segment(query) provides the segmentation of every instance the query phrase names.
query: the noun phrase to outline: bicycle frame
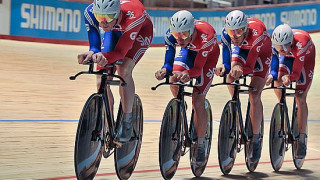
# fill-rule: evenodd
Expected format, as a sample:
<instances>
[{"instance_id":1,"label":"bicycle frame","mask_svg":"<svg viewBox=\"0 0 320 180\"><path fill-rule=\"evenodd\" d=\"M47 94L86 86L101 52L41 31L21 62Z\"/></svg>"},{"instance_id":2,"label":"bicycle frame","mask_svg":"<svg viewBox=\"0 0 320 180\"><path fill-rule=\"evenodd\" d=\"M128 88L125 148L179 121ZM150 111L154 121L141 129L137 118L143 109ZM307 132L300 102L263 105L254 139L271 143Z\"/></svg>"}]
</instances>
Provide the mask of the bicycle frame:
<instances>
[{"instance_id":1,"label":"bicycle frame","mask_svg":"<svg viewBox=\"0 0 320 180\"><path fill-rule=\"evenodd\" d=\"M274 82L273 81L271 87L263 89L263 90L272 89L281 89L281 95L280 102L279 102L281 106L281 130L279 135L280 137L288 135L288 141L290 142L286 142L287 145L296 139L292 134L289 116L288 113L288 111L286 99L287 96L294 97L295 97L295 93L287 93L287 90L291 90L295 91L298 89L294 88L293 87L293 83L291 83L289 87L287 87L282 84L281 86L277 87L274 86ZM294 114L296 105L296 99L294 98L293 104L293 108L291 121L291 123L294 118ZM289 131L285 131L285 123L287 126L287 130ZM287 121L286 119L285 121L285 117L288 117ZM287 132L288 134L285 133Z\"/></svg>"},{"instance_id":2,"label":"bicycle frame","mask_svg":"<svg viewBox=\"0 0 320 180\"><path fill-rule=\"evenodd\" d=\"M251 74L247 74L249 75L239 77L244 81L241 83L240 84L240 80L235 80L234 82L228 83L226 81L227 75L224 75L223 78L224 78L222 83L218 83L210 86L212 87L222 85L233 85L234 87L234 92L231 101L234 105L235 108L233 108L233 114L237 114L236 113L237 110L239 113L239 123L241 134L241 138L243 135L244 139L241 139L241 142L239 143L244 144L248 141L248 137L245 131L244 130L242 114L241 108L241 104L239 96L240 93L244 93L248 91L249 90L244 90L240 88L242 87L246 87L254 91L256 90L255 88L246 84L246 77L249 76L250 78ZM233 121L231 131L235 131L236 125L237 125L237 121L236 116L233 116Z\"/></svg>"},{"instance_id":3,"label":"bicycle frame","mask_svg":"<svg viewBox=\"0 0 320 180\"><path fill-rule=\"evenodd\" d=\"M182 116L179 115L179 119L177 122L177 123L176 127L181 127L182 125L182 128L176 128L176 130L177 132L174 133L180 134L180 130L184 131L184 136L186 139L186 140L185 144L182 144L186 147L190 147L192 142L191 135L187 132L189 132L188 122L187 120L186 109L185 96L192 96L192 93L188 92L185 92L184 87L189 87L196 88L199 92L200 94L200 90L197 87L193 85L193 81L191 79L189 84L186 84L179 82L170 83L169 80L169 76L166 76L166 78L165 82L161 83L156 86L151 88L152 90L156 90L159 86L164 85L175 85L179 86L178 95L177 93L177 98L179 101L178 112L181 112L182 109Z\"/></svg>"},{"instance_id":4,"label":"bicycle frame","mask_svg":"<svg viewBox=\"0 0 320 180\"><path fill-rule=\"evenodd\" d=\"M114 74L114 71L115 65L119 65L123 63L122 61L117 61L113 64L108 65L104 66L109 69L102 69L98 71L93 71L94 65L95 64L91 62L86 65L89 65L89 70L87 71L82 71L78 73L74 76L70 76L69 80L74 80L80 75L84 74L88 74L101 75L101 83L97 93L102 96L103 102L105 106L108 126L108 132L110 132L110 135L112 140L110 145L113 149L115 146L113 139L114 140L116 136L114 120L113 116L113 112L111 112L109 104L108 94L106 90L106 85L117 85L126 86L126 84L122 77L119 76ZM99 131L100 131L102 127L101 120L98 120L97 123L96 127L97 127L95 132L93 132L92 140L97 140L100 136ZM114 77L119 79L121 80L108 80L108 77ZM99 108L99 114L103 113L101 112L102 108ZM100 103L100 107L103 107L102 103L101 105ZM119 82L122 81L122 83Z\"/></svg>"}]
</instances>

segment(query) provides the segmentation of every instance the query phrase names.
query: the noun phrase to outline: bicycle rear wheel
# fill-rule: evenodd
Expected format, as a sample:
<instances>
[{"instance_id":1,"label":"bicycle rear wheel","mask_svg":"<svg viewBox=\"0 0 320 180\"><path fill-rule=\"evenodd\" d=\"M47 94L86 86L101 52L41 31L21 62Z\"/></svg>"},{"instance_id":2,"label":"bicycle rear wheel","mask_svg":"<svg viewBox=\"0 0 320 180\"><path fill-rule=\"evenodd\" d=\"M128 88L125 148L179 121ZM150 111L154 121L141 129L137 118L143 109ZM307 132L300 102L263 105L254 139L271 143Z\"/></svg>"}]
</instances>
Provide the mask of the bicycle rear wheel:
<instances>
[{"instance_id":1,"label":"bicycle rear wheel","mask_svg":"<svg viewBox=\"0 0 320 180\"><path fill-rule=\"evenodd\" d=\"M205 103L205 107L208 118L207 120L207 124L206 137L205 135L206 141L206 146L205 144L206 152L206 159L204 164L200 166L193 162L193 156L196 148L194 143L193 142L190 148L190 162L192 171L194 175L194 176L199 177L201 176L205 169L207 164L210 153L211 144L212 136L212 111L211 106L208 100L206 98ZM190 137L192 137L192 140L195 141L197 140L196 135L196 130L194 124L193 117L190 123ZM192 113L192 117L194 114L195 113Z\"/></svg>"},{"instance_id":2,"label":"bicycle rear wheel","mask_svg":"<svg viewBox=\"0 0 320 180\"><path fill-rule=\"evenodd\" d=\"M250 145L251 141L247 141L245 145L245 159L247 168L250 172L254 172L259 162L259 160L256 162L252 162L250 159L250 157L252 157L250 150ZM252 122L251 123L250 112L250 103L248 103L248 107L246 117L245 127L245 131L248 137L248 140L252 139L253 135ZM262 150L263 143L264 125L264 119L262 119L260 127L260 133L261 137L260 142L261 146L260 147Z\"/></svg>"},{"instance_id":3,"label":"bicycle rear wheel","mask_svg":"<svg viewBox=\"0 0 320 180\"><path fill-rule=\"evenodd\" d=\"M295 139L292 143L292 152L293 160L294 164L297 169L301 169L302 166L304 162L305 158L301 159L296 158L297 151L297 147L299 136L299 131L297 115L297 108L296 106L293 110L292 123L292 135ZM307 142L306 140L306 144L307 146Z\"/></svg>"},{"instance_id":4,"label":"bicycle rear wheel","mask_svg":"<svg viewBox=\"0 0 320 180\"><path fill-rule=\"evenodd\" d=\"M234 116L237 116L234 118L239 118L239 114L237 110L235 108L234 102L230 101L228 101L223 110L221 118L219 127L218 144L218 157L220 169L222 173L226 175L229 174L233 167L237 152L237 134L238 128L237 124L233 121Z\"/></svg>"},{"instance_id":5,"label":"bicycle rear wheel","mask_svg":"<svg viewBox=\"0 0 320 180\"><path fill-rule=\"evenodd\" d=\"M134 102L132 111L133 117L133 137L131 137L130 141L125 143L123 143L121 148L116 148L115 153L114 159L115 161L115 167L117 175L119 179L127 179L130 177L134 170L137 163L140 151L142 141L143 131L143 113L142 102L140 98L136 93L134 97ZM122 108L119 108L120 109L118 113L122 113ZM118 119L119 123L120 119ZM117 116L120 117L122 116ZM121 103L120 106L121 107Z\"/></svg>"},{"instance_id":6,"label":"bicycle rear wheel","mask_svg":"<svg viewBox=\"0 0 320 180\"><path fill-rule=\"evenodd\" d=\"M101 159L104 145L105 123L106 112L102 96L96 93L95 93L90 96L85 104L83 109L79 120L78 125L75 143L74 156L75 174L76 172L77 179L93 179L98 169Z\"/></svg>"},{"instance_id":7,"label":"bicycle rear wheel","mask_svg":"<svg viewBox=\"0 0 320 180\"><path fill-rule=\"evenodd\" d=\"M286 133L281 129L282 111L284 111L284 126L286 126L286 122L288 121L287 110L284 106L279 103L274 107L274 108L271 119L270 127L269 142L269 150L271 163L274 170L277 171L281 168L282 165L284 160L285 150L285 139ZM286 128L284 128L285 130L286 132Z\"/></svg>"},{"instance_id":8,"label":"bicycle rear wheel","mask_svg":"<svg viewBox=\"0 0 320 180\"><path fill-rule=\"evenodd\" d=\"M159 162L161 174L164 179L171 179L174 175L177 169L179 162L181 154L182 140L183 136L182 125L182 120L179 118L182 118L182 110L179 108L180 104L178 99L174 98L168 104L165 110L161 126L159 144Z\"/></svg>"}]
</instances>

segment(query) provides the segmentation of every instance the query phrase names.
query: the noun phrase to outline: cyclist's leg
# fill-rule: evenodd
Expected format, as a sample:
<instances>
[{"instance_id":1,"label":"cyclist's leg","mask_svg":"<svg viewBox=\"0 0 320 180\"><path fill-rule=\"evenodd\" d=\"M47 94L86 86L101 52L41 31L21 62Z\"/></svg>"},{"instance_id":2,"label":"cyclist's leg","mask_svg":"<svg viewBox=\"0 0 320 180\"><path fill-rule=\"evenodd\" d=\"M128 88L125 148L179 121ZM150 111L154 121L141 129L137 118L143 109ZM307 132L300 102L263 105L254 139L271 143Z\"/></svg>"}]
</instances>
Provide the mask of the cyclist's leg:
<instances>
[{"instance_id":1,"label":"cyclist's leg","mask_svg":"<svg viewBox=\"0 0 320 180\"><path fill-rule=\"evenodd\" d=\"M135 90L135 86L132 75L132 72L135 66L139 61L149 47L152 40L153 34L152 27L145 30L141 31L137 34L136 39L132 47L127 53L123 60L123 64L117 66L118 75L122 77L127 84L125 87L121 86L119 88L119 93L121 97L121 101L124 115L123 113L122 125L118 132L119 141L125 142L130 140L133 128L132 125L132 110L134 99Z\"/></svg>"},{"instance_id":2,"label":"cyclist's leg","mask_svg":"<svg viewBox=\"0 0 320 180\"><path fill-rule=\"evenodd\" d=\"M259 134L260 130L260 125L263 118L263 106L261 100L261 95L263 88L265 84L266 79L258 76L253 76L251 80L251 81L250 85L256 88L257 90L255 91L249 90L249 95L250 105L250 116L252 124L253 132L253 134Z\"/></svg>"},{"instance_id":3,"label":"cyclist's leg","mask_svg":"<svg viewBox=\"0 0 320 180\"><path fill-rule=\"evenodd\" d=\"M298 92L296 94L296 101L298 108L297 116L298 120L299 132L304 134L306 133L306 129L308 113L308 109L306 100L308 92L310 88L312 81L315 63L315 50L314 46L309 48L310 52L306 57L305 60L304 66L301 73L299 81L298 80L296 89L303 91L303 93L302 94Z\"/></svg>"},{"instance_id":4,"label":"cyclist's leg","mask_svg":"<svg viewBox=\"0 0 320 180\"><path fill-rule=\"evenodd\" d=\"M202 93L200 95L198 91L198 90L194 88L193 91L192 99L192 103L194 111L194 121L198 139L197 142L197 147L195 155L196 160L197 164L202 165L205 161L207 152L205 151L207 150L206 145L206 138L208 116L207 112L205 108L205 99L206 95L210 88L214 75L214 70L216 66L220 52L218 47L216 46L212 53L208 55L208 58L202 70L201 76L197 78L196 86L197 86Z\"/></svg>"}]
</instances>

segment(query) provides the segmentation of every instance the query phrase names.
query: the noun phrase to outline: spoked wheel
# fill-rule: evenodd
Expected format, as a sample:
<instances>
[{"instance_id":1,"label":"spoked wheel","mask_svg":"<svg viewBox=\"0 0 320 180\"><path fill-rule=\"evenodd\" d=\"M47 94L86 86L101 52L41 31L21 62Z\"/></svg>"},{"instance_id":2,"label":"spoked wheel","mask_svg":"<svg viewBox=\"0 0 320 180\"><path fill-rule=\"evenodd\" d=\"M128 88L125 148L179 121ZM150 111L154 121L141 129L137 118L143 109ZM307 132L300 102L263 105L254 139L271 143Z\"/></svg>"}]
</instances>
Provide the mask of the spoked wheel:
<instances>
[{"instance_id":1,"label":"spoked wheel","mask_svg":"<svg viewBox=\"0 0 320 180\"><path fill-rule=\"evenodd\" d=\"M179 109L180 104L178 99L172 99L168 104L165 111L162 122L161 126L159 144L159 162L161 174L164 179L171 179L174 175L177 169L180 160L183 134L182 129L182 125L179 121L179 118L182 118L182 112L180 108Z\"/></svg>"},{"instance_id":2,"label":"spoked wheel","mask_svg":"<svg viewBox=\"0 0 320 180\"><path fill-rule=\"evenodd\" d=\"M132 111L133 117L133 133L131 138L129 142L123 143L121 148L116 148L115 150L115 154L114 158L115 162L115 167L117 175L119 179L127 179L130 177L134 170L137 163L140 151L142 141L143 131L143 113L142 102L138 95L135 94L133 107ZM120 104L119 112L118 113L122 114L122 109ZM119 116L118 114L118 118L122 116L121 115ZM121 119L116 120L119 122L120 120Z\"/></svg>"},{"instance_id":3,"label":"spoked wheel","mask_svg":"<svg viewBox=\"0 0 320 180\"><path fill-rule=\"evenodd\" d=\"M206 151L206 156L205 163L204 163L201 165L196 164L196 163L194 160L194 154L196 146L195 147L196 143L192 143L190 149L190 158L191 168L194 175L194 176L199 177L201 176L205 169L207 164L210 153L211 144L212 136L212 111L211 106L208 100L206 98L205 103L205 107L208 118L207 121L206 140L205 149L206 147L205 153ZM192 137L193 142L198 140L197 139L196 132L194 124L193 117L190 123L190 137ZM192 117L194 114L195 113L192 113Z\"/></svg>"},{"instance_id":4,"label":"spoked wheel","mask_svg":"<svg viewBox=\"0 0 320 180\"><path fill-rule=\"evenodd\" d=\"M299 131L297 115L297 107L295 107L294 111L293 109L292 126L292 135L294 136L295 140L293 140L292 145L292 152L293 160L294 164L297 169L301 169L302 166L304 162L305 158L301 159L296 158L297 152L297 147L299 136ZM307 141L306 142L307 144Z\"/></svg>"},{"instance_id":5,"label":"spoked wheel","mask_svg":"<svg viewBox=\"0 0 320 180\"><path fill-rule=\"evenodd\" d=\"M270 126L269 143L269 150L271 163L274 170L277 171L280 169L283 163L286 149L285 148L286 144L285 143L285 138L286 134L281 129L281 123L282 111L284 111L284 124L286 127L285 123L288 119L287 111L284 105L283 107L279 102L274 108L272 115ZM285 108L285 109L281 109L284 108Z\"/></svg>"},{"instance_id":6,"label":"spoked wheel","mask_svg":"<svg viewBox=\"0 0 320 180\"><path fill-rule=\"evenodd\" d=\"M249 142L246 142L245 147L245 159L247 168L250 172L254 172L259 162L259 160L256 162L252 162L250 159L251 156L252 158L252 153L254 152L251 152L250 147L252 141L251 140L253 136L252 121L251 123L250 112L250 103L248 103L248 105L246 117L245 127L245 131L248 137ZM260 141L261 146L259 147L261 148L260 151L262 150L263 143L264 125L264 120L262 119L260 127L260 132L261 136Z\"/></svg>"},{"instance_id":7,"label":"spoked wheel","mask_svg":"<svg viewBox=\"0 0 320 180\"><path fill-rule=\"evenodd\" d=\"M78 125L75 143L74 158L74 162L77 179L93 179L98 169L101 159L104 146L104 138L103 136L105 132L105 121L106 113L104 103L101 95L95 93L89 97L83 109L79 120Z\"/></svg>"},{"instance_id":8,"label":"spoked wheel","mask_svg":"<svg viewBox=\"0 0 320 180\"><path fill-rule=\"evenodd\" d=\"M222 173L226 175L227 174L229 174L233 167L237 152L237 135L238 127L233 121L233 117L239 118L239 116L238 112L234 109L235 107L233 102L232 101L228 101L223 110L220 122L218 140L218 153L219 165ZM234 128L231 127L234 126Z\"/></svg>"}]
</instances>

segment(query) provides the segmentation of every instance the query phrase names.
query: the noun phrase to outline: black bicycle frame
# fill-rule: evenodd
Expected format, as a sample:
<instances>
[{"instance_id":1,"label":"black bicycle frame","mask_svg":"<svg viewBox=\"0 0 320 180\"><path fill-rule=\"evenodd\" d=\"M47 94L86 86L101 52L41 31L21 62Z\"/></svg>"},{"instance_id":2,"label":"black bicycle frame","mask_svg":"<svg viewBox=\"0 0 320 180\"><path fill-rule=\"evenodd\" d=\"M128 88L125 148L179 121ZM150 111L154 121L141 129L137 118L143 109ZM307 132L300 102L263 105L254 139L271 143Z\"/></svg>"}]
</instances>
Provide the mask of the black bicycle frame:
<instances>
[{"instance_id":1,"label":"black bicycle frame","mask_svg":"<svg viewBox=\"0 0 320 180\"><path fill-rule=\"evenodd\" d=\"M82 71L73 76L70 77L70 80L75 80L77 76L81 75L82 74L92 74L101 75L101 83L97 93L102 96L103 101L102 103L101 100L99 105L100 107L98 111L98 114L102 114L102 110L103 104L101 104L104 102L105 107L106 111L106 116L111 139L115 139L116 133L115 135L114 127L115 127L114 123L114 119L112 115L112 113L110 109L108 95L105 89L106 85L110 84L111 85L117 85L126 86L126 84L122 77L119 76L114 74L114 71L115 65L119 65L123 63L122 62L121 60L117 61L113 64L106 65L105 67L109 69L102 69L98 71L93 71L94 65L95 64L91 62L86 65L89 65L89 70L87 71ZM98 119L95 130L93 133L92 139L95 140L99 137L100 137L98 133L97 132L101 131L102 127L102 120ZM119 79L121 80L108 80L108 77L115 77ZM101 118L101 116L98 117Z\"/></svg>"}]
</instances>

